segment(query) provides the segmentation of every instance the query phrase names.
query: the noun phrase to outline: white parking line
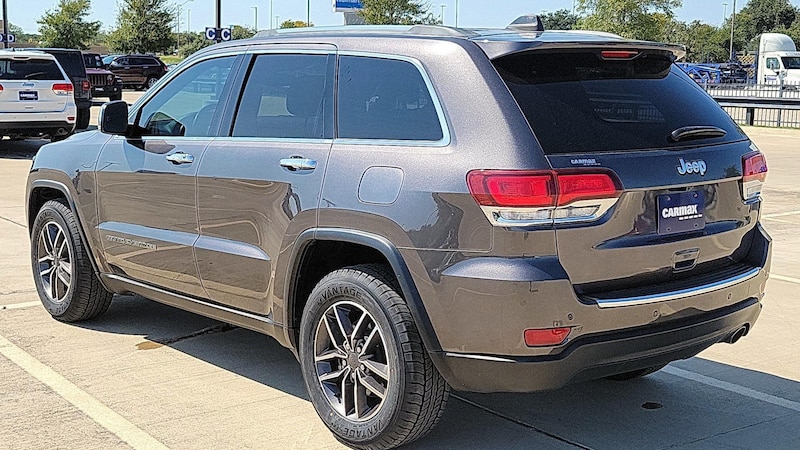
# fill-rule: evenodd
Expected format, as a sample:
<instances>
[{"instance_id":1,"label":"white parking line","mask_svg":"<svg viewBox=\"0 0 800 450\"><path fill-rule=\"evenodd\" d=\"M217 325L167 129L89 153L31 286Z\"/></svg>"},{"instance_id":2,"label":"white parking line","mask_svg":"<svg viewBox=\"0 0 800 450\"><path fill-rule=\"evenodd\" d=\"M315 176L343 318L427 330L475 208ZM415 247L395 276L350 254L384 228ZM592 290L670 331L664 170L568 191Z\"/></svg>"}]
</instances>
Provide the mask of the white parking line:
<instances>
[{"instance_id":1,"label":"white parking line","mask_svg":"<svg viewBox=\"0 0 800 450\"><path fill-rule=\"evenodd\" d=\"M134 449L151 450L163 450L167 447L120 415L29 354L0 335L0 353L62 397L107 430L114 434Z\"/></svg>"},{"instance_id":2,"label":"white parking line","mask_svg":"<svg viewBox=\"0 0 800 450\"><path fill-rule=\"evenodd\" d=\"M800 284L800 279L796 278L779 275L771 273L770 272L769 278L777 280L796 284Z\"/></svg>"},{"instance_id":3,"label":"white parking line","mask_svg":"<svg viewBox=\"0 0 800 450\"><path fill-rule=\"evenodd\" d=\"M41 305L41 301L29 301L31 302L26 302L13 304L5 305L0 306L0 310L8 310L21 309L36 306Z\"/></svg>"},{"instance_id":4,"label":"white parking line","mask_svg":"<svg viewBox=\"0 0 800 450\"><path fill-rule=\"evenodd\" d=\"M667 366L661 370L666 373L731 392L788 409L800 412L800 402L796 402L732 383L670 366Z\"/></svg>"},{"instance_id":5,"label":"white parking line","mask_svg":"<svg viewBox=\"0 0 800 450\"><path fill-rule=\"evenodd\" d=\"M764 214L760 217L767 219L795 215L800 215L800 210L796 210L798 211L792 211L780 213L766 214Z\"/></svg>"}]
</instances>

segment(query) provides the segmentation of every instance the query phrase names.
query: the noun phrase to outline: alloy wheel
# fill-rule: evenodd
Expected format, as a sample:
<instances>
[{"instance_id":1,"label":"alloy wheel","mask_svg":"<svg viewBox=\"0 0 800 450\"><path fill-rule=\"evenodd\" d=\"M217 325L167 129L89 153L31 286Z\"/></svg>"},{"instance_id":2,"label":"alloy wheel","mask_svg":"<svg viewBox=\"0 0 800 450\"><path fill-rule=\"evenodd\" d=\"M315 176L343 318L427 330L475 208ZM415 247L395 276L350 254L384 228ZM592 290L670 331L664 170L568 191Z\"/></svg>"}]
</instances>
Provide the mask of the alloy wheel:
<instances>
[{"instance_id":1,"label":"alloy wheel","mask_svg":"<svg viewBox=\"0 0 800 450\"><path fill-rule=\"evenodd\" d=\"M71 286L73 275L73 259L72 250L69 244L67 235L61 225L54 221L49 221L42 228L39 234L37 246L37 271L46 294L53 303L62 303L68 295Z\"/></svg>"}]
</instances>

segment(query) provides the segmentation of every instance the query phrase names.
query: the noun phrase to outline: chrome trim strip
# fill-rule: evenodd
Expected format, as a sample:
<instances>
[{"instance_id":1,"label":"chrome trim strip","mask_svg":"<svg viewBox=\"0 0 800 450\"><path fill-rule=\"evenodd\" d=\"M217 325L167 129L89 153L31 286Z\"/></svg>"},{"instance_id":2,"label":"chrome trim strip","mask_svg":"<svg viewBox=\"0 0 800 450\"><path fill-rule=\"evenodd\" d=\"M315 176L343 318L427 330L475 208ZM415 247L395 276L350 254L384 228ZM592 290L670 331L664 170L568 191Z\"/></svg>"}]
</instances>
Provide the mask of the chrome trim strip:
<instances>
[{"instance_id":1,"label":"chrome trim strip","mask_svg":"<svg viewBox=\"0 0 800 450\"><path fill-rule=\"evenodd\" d=\"M504 358L491 356L480 355L474 354L464 354L458 353L446 352L445 356L469 359L488 361L497 362L514 363L515 361L511 359Z\"/></svg>"},{"instance_id":2,"label":"chrome trim strip","mask_svg":"<svg viewBox=\"0 0 800 450\"><path fill-rule=\"evenodd\" d=\"M114 280L141 287L152 291L156 291L163 294L200 305L255 320L271 325L277 325L277 323L267 317L261 316L208 302L203 301L181 295L144 283L140 282L115 274L105 274L104 277Z\"/></svg>"},{"instance_id":3,"label":"chrome trim strip","mask_svg":"<svg viewBox=\"0 0 800 450\"><path fill-rule=\"evenodd\" d=\"M727 288L754 278L760 273L761 268L755 268L735 277L697 287L684 289L667 293L612 299L594 299L600 308L609 308L639 305L669 301L692 296L700 295Z\"/></svg>"},{"instance_id":4,"label":"chrome trim strip","mask_svg":"<svg viewBox=\"0 0 800 450\"><path fill-rule=\"evenodd\" d=\"M597 221L616 205L620 197L605 199L583 200L574 202L564 206L558 207L522 208L485 206L481 206L481 208L487 218L492 225L500 227L522 227L576 224ZM545 211L549 214L547 218L537 219L521 219L517 220L509 219L504 219L501 215L502 211L517 212L523 212L528 211L532 212L541 211ZM558 210L565 210L571 208L582 208L584 207L596 207L596 211L591 215L575 217L554 217Z\"/></svg>"}]
</instances>

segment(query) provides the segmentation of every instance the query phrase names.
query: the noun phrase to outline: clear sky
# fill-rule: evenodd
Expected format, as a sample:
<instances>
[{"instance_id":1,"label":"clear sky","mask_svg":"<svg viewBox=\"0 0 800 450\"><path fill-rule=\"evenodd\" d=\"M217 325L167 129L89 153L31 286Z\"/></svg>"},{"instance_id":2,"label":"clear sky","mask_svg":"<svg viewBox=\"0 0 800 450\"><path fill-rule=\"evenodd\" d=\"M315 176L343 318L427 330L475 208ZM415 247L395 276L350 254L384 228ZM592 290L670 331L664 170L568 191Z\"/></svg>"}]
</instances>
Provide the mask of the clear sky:
<instances>
[{"instance_id":1,"label":"clear sky","mask_svg":"<svg viewBox=\"0 0 800 450\"><path fill-rule=\"evenodd\" d=\"M573 0L459 0L458 25L464 27L504 27L520 15L528 13L538 13L573 7ZM258 29L268 29L272 22L290 19L305 20L307 0L222 0L222 26L233 24L254 26L257 11ZM684 21L699 20L716 25L722 24L724 13L731 14L733 0L683 0L683 7L676 11L678 18ZM37 20L47 10L56 8L59 0L7 0L9 22L22 27L27 32L38 32ZM216 0L173 0L172 5L181 5L181 31L190 26L193 31L202 31L205 26L214 26ZM342 13L332 13L332 0L309 0L311 21L316 25L341 25L343 21ZM105 31L115 25L118 8L116 0L91 0L92 9L90 20L100 20ZM455 0L431 0L431 10L437 15L444 13L444 25L455 25ZM737 11L747 3L743 0L737 0ZM800 6L800 0L791 0L792 5Z\"/></svg>"}]
</instances>

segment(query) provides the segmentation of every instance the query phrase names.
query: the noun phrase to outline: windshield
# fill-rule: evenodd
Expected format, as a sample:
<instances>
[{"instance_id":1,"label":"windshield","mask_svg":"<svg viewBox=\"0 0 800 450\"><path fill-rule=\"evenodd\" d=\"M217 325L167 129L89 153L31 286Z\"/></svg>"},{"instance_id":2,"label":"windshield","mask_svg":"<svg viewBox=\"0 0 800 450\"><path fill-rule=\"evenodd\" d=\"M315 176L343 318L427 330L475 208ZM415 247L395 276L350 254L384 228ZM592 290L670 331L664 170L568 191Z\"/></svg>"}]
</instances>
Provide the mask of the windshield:
<instances>
[{"instance_id":1,"label":"windshield","mask_svg":"<svg viewBox=\"0 0 800 450\"><path fill-rule=\"evenodd\" d=\"M785 69L800 69L800 57L781 57Z\"/></svg>"},{"instance_id":2,"label":"windshield","mask_svg":"<svg viewBox=\"0 0 800 450\"><path fill-rule=\"evenodd\" d=\"M728 115L685 73L672 63L671 55L658 52L645 52L633 58L602 58L599 50L583 49L571 51L532 51L505 56L492 61L515 98L546 154L599 152L673 148L687 145L670 138L672 132L683 127L701 126L718 127L726 132L725 136L703 139L701 144L714 144L742 139L742 135ZM688 145L698 145L697 140Z\"/></svg>"},{"instance_id":3,"label":"windshield","mask_svg":"<svg viewBox=\"0 0 800 450\"><path fill-rule=\"evenodd\" d=\"M83 57L86 68L91 68L100 69L104 68L103 60L101 59L99 55L95 54L84 54Z\"/></svg>"},{"instance_id":4,"label":"windshield","mask_svg":"<svg viewBox=\"0 0 800 450\"><path fill-rule=\"evenodd\" d=\"M0 60L0 80L63 80L64 78L55 61L46 59L29 59L27 60Z\"/></svg>"},{"instance_id":5,"label":"windshield","mask_svg":"<svg viewBox=\"0 0 800 450\"><path fill-rule=\"evenodd\" d=\"M120 55L108 55L102 59L102 61L105 65L109 65L113 60L119 56Z\"/></svg>"}]
</instances>

